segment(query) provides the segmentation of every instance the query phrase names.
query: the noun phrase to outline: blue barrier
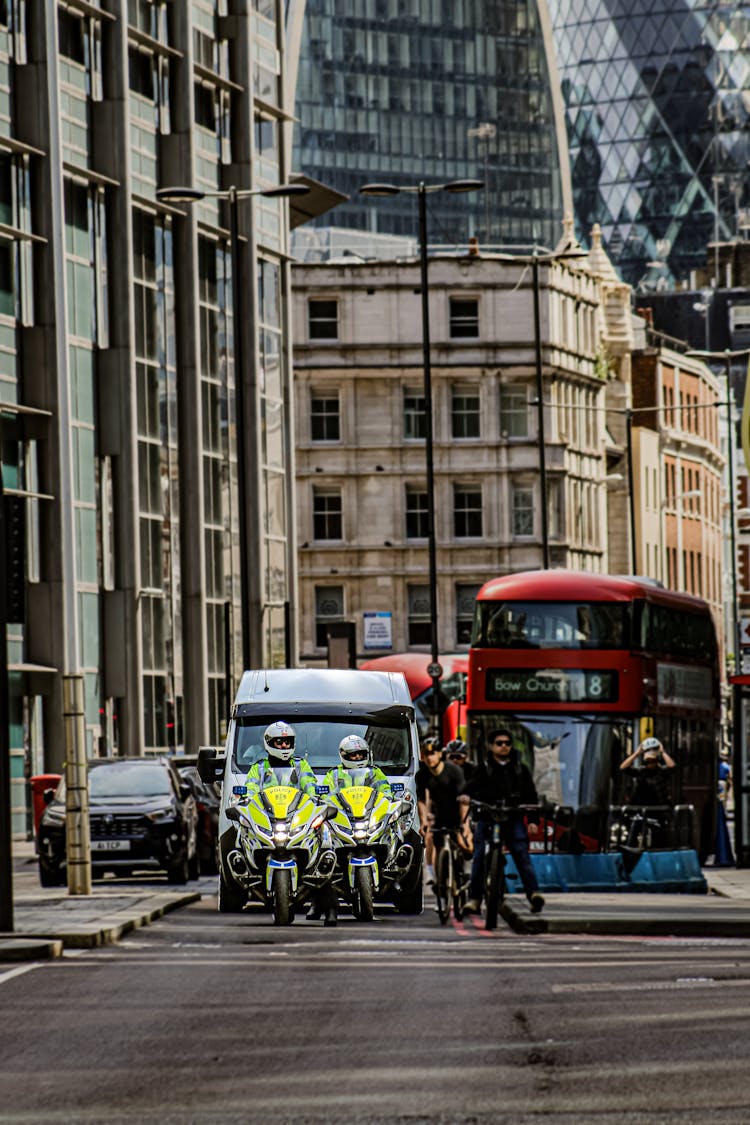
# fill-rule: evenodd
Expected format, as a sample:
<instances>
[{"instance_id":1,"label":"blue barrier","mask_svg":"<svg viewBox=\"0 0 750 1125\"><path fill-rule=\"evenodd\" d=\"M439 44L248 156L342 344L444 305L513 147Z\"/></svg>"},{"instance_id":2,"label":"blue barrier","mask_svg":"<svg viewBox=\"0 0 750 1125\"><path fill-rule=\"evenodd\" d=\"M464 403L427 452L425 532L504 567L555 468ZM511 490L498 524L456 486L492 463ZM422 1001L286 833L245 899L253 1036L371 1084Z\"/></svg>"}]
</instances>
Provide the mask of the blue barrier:
<instances>
[{"instance_id":1,"label":"blue barrier","mask_svg":"<svg viewBox=\"0 0 750 1125\"><path fill-rule=\"evenodd\" d=\"M694 850L681 850L670 852L643 852L628 875L621 853L586 853L578 855L530 853L541 891L596 892L707 893L708 887L700 866L697 854ZM523 889L512 856L506 855L506 879L509 893L522 893Z\"/></svg>"}]
</instances>

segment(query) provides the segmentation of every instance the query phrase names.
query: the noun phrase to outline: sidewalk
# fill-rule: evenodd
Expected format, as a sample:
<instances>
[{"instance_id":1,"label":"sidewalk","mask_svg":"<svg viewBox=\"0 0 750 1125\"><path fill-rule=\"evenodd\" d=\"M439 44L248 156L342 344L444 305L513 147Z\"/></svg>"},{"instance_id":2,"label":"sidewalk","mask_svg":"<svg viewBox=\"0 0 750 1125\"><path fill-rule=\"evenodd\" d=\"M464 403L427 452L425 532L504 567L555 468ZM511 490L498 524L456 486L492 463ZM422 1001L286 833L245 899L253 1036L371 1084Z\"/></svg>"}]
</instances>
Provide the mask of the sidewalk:
<instances>
[{"instance_id":1,"label":"sidewalk","mask_svg":"<svg viewBox=\"0 0 750 1125\"><path fill-rule=\"evenodd\" d=\"M89 948L113 943L130 931L146 925L170 911L200 899L200 890L164 888L155 883L153 892L140 887L128 893L127 885L117 881L96 881L90 896L69 896L65 887L43 889L39 883L33 843L13 841L13 884L14 930L12 934L0 933L0 962L47 959L61 956L64 949Z\"/></svg>"}]
</instances>

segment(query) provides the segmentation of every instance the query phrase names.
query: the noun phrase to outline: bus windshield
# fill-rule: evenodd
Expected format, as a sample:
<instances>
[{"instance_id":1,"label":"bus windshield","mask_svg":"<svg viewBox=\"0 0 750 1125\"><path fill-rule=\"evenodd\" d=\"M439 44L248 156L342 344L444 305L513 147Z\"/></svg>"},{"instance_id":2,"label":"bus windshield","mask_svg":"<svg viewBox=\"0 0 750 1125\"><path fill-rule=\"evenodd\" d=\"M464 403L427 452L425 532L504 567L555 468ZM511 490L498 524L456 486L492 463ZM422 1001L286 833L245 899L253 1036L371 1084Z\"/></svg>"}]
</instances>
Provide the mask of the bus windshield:
<instances>
[{"instance_id":1,"label":"bus windshield","mask_svg":"<svg viewBox=\"0 0 750 1125\"><path fill-rule=\"evenodd\" d=\"M622 760L630 751L633 725L626 720L610 717L600 718L589 715L551 715L506 712L479 714L472 717L472 741L477 757L485 755L490 733L499 727L510 730L514 746L532 773L540 800L575 808L586 806L608 807L612 798L612 779Z\"/></svg>"},{"instance_id":2,"label":"bus windshield","mask_svg":"<svg viewBox=\"0 0 750 1125\"><path fill-rule=\"evenodd\" d=\"M630 608L628 603L614 601L577 603L573 602L507 601L477 601L471 647L500 648L611 649L628 648L630 643Z\"/></svg>"}]
</instances>

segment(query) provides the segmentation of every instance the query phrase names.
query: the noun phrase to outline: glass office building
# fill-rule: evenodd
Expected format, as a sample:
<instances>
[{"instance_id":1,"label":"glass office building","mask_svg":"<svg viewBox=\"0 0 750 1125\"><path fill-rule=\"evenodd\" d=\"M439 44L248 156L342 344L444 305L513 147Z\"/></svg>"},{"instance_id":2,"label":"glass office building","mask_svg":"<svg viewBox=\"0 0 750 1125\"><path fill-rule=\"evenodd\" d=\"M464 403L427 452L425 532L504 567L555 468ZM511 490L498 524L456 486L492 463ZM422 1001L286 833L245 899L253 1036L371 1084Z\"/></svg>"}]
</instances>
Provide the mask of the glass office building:
<instances>
[{"instance_id":1,"label":"glass office building","mask_svg":"<svg viewBox=\"0 0 750 1125\"><path fill-rule=\"evenodd\" d=\"M748 221L750 138L750 6L696 0L548 0L566 110L577 232L584 242L595 222L601 224L605 248L625 280L640 288L666 288L706 263L707 244L745 236Z\"/></svg>"},{"instance_id":2,"label":"glass office building","mask_svg":"<svg viewBox=\"0 0 750 1125\"><path fill-rule=\"evenodd\" d=\"M571 206L562 102L552 60L550 27L545 0L364 0L355 6L347 0L307 0L297 76L294 168L347 194L351 200L336 210L336 225L390 234L415 235L417 205L408 195L372 200L357 194L365 182L385 181L400 185L475 177L486 181L486 191L458 196L442 192L429 198L430 240L463 244L469 235L478 235L482 243L538 243L552 246L560 239L562 213Z\"/></svg>"}]
</instances>

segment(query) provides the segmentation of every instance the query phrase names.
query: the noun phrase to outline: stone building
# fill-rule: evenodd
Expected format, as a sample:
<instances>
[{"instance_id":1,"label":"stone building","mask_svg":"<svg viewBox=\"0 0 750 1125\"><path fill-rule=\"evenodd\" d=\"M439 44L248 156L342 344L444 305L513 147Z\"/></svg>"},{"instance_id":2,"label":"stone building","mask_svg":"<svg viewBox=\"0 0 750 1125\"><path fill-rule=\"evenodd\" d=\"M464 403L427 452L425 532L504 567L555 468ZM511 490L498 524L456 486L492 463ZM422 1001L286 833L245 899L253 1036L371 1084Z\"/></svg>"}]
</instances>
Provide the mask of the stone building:
<instances>
[{"instance_id":1,"label":"stone building","mask_svg":"<svg viewBox=\"0 0 750 1125\"><path fill-rule=\"evenodd\" d=\"M293 266L295 342L296 458L301 660L325 660L328 624L354 621L359 656L383 652L369 647L366 614L390 614L393 651L430 646L421 293L418 259L375 261L346 259ZM531 265L472 249L466 254L437 253L429 259L429 307L433 411L439 648L446 653L468 645L475 592L487 577L540 566L543 558L532 272ZM628 406L632 333L628 288L618 281L595 237L591 255L540 262L538 268L550 565L602 572L612 570L608 513L622 509L612 524L618 571L628 556L627 503L614 499L608 509L610 468L625 455L624 413Z\"/></svg>"}]
</instances>

